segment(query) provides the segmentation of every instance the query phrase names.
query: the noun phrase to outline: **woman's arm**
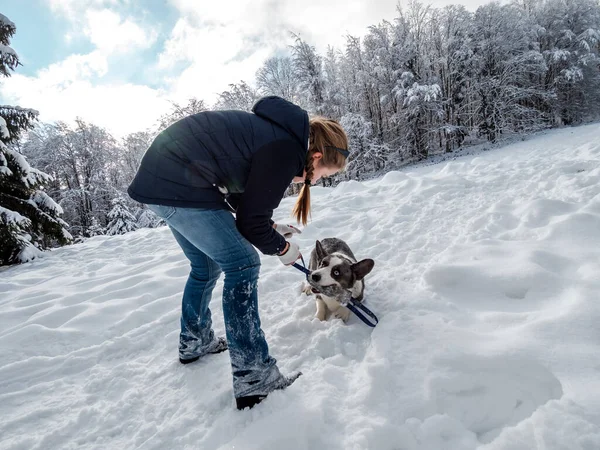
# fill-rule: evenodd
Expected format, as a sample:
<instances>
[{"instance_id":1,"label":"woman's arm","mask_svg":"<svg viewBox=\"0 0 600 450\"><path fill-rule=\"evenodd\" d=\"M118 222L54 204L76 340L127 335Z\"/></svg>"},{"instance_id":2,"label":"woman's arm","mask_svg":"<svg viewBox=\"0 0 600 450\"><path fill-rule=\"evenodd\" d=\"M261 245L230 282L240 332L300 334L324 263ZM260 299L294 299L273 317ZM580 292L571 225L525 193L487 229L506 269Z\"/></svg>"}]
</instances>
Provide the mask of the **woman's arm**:
<instances>
[{"instance_id":1,"label":"woman's arm","mask_svg":"<svg viewBox=\"0 0 600 450\"><path fill-rule=\"evenodd\" d=\"M248 179L236 212L236 221L238 229L244 237L264 254L271 255L279 254L285 249L286 243L285 239L273 229L271 219L273 212L278 206L294 176L303 169L304 165L305 152L298 142L290 140L280 140L265 145L254 154Z\"/></svg>"}]
</instances>

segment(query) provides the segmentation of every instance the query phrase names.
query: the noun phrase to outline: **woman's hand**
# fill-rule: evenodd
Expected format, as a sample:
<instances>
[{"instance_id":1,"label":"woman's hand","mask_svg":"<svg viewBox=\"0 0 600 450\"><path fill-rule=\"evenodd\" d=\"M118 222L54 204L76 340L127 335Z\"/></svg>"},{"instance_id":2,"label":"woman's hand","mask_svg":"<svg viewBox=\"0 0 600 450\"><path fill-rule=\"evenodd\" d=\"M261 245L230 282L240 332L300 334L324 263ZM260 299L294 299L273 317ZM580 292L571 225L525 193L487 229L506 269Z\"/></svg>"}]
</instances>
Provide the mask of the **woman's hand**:
<instances>
[{"instance_id":1,"label":"woman's hand","mask_svg":"<svg viewBox=\"0 0 600 450\"><path fill-rule=\"evenodd\" d=\"M293 234L301 234L301 230L291 225L284 224L280 224L274 223L273 227L276 231L282 235L287 239L293 238Z\"/></svg>"},{"instance_id":2,"label":"woman's hand","mask_svg":"<svg viewBox=\"0 0 600 450\"><path fill-rule=\"evenodd\" d=\"M288 242L283 252L278 255L278 257L283 264L287 266L291 265L303 256L300 253L299 247L296 243Z\"/></svg>"}]
</instances>

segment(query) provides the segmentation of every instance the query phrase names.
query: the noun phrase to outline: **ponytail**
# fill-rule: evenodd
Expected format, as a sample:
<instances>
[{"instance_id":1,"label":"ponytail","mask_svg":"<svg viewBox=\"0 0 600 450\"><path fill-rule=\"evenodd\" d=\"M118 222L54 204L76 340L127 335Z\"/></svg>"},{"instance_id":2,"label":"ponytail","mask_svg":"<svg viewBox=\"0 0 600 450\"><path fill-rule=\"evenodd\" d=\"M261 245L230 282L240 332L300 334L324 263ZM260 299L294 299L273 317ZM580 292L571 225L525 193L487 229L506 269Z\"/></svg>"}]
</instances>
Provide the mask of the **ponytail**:
<instances>
[{"instance_id":1,"label":"ponytail","mask_svg":"<svg viewBox=\"0 0 600 450\"><path fill-rule=\"evenodd\" d=\"M343 128L337 121L320 117L312 117L309 122L309 142L305 168L306 172L305 181L293 210L293 215L297 221L303 225L307 224L311 209L310 186L313 179L314 165L316 162L313 157L316 153L320 153L323 157L319 160L318 164L326 167L341 170L346 166L346 156L335 149L348 149L348 140Z\"/></svg>"},{"instance_id":2,"label":"ponytail","mask_svg":"<svg viewBox=\"0 0 600 450\"><path fill-rule=\"evenodd\" d=\"M307 157L306 175L304 183L293 210L293 215L298 223L300 223L305 226L307 224L310 213L311 207L310 186L312 181L314 169L312 162L312 155L316 152L312 151L309 151Z\"/></svg>"}]
</instances>

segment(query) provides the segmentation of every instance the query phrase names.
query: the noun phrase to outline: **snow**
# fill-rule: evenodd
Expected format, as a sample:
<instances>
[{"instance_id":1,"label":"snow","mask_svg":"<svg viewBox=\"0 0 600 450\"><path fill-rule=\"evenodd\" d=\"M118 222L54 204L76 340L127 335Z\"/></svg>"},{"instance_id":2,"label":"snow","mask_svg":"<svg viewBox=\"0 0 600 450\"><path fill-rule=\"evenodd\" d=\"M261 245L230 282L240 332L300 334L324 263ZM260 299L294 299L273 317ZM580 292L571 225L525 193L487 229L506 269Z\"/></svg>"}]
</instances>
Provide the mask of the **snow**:
<instances>
[{"instance_id":1,"label":"snow","mask_svg":"<svg viewBox=\"0 0 600 450\"><path fill-rule=\"evenodd\" d=\"M550 54L551 58L554 62L565 61L566 61L570 58L571 54L572 53L568 50L564 49L555 49L553 50L548 52L546 52Z\"/></svg>"},{"instance_id":2,"label":"snow","mask_svg":"<svg viewBox=\"0 0 600 450\"><path fill-rule=\"evenodd\" d=\"M18 60L18 56L14 49L9 46L0 43L0 54L3 54L8 56L6 57L17 58Z\"/></svg>"},{"instance_id":3,"label":"snow","mask_svg":"<svg viewBox=\"0 0 600 450\"><path fill-rule=\"evenodd\" d=\"M0 26L12 28L15 28L15 24L4 15L0 13Z\"/></svg>"},{"instance_id":4,"label":"snow","mask_svg":"<svg viewBox=\"0 0 600 450\"><path fill-rule=\"evenodd\" d=\"M28 234L24 234L17 237L22 243L21 249L17 256L17 260L23 263L31 261L37 258L40 258L44 256L44 253L31 243L31 236Z\"/></svg>"},{"instance_id":5,"label":"snow","mask_svg":"<svg viewBox=\"0 0 600 450\"><path fill-rule=\"evenodd\" d=\"M180 297L189 267L166 226L113 237L101 236L47 253L45 258L0 271L0 400L3 415L0 425L0 449L135 449L240 449L567 450L600 449L600 302L600 124L549 132L519 143L435 165L413 167L366 182L346 182L333 189L313 188L313 220L296 239L307 257L315 239L336 236L345 239L359 258L375 258L375 269L366 279L366 304L380 317L379 325L373 330L352 317L346 326L339 321L317 322L313 300L300 293L302 273L281 266L276 257L264 257L259 289L262 326L283 373L301 370L304 374L288 390L275 393L253 410L240 412L234 409L228 353L221 353L184 367L177 360ZM216 333L223 334L220 280L211 306ZM287 223L294 198L284 199L274 218Z\"/></svg>"},{"instance_id":6,"label":"snow","mask_svg":"<svg viewBox=\"0 0 600 450\"><path fill-rule=\"evenodd\" d=\"M561 72L567 82L574 82L581 81L584 77L583 73L581 69L577 67L566 69L562 71Z\"/></svg>"},{"instance_id":7,"label":"snow","mask_svg":"<svg viewBox=\"0 0 600 450\"><path fill-rule=\"evenodd\" d=\"M6 120L5 122L4 118L0 117L0 138L3 139L8 139L10 136L9 129L8 131Z\"/></svg>"},{"instance_id":8,"label":"snow","mask_svg":"<svg viewBox=\"0 0 600 450\"><path fill-rule=\"evenodd\" d=\"M31 199L36 207L40 207L45 211L50 211L57 215L61 215L64 213L63 208L59 205L50 197L46 193L42 191L38 190L33 195Z\"/></svg>"},{"instance_id":9,"label":"snow","mask_svg":"<svg viewBox=\"0 0 600 450\"><path fill-rule=\"evenodd\" d=\"M415 82L410 89L407 90L405 104L408 105L422 101L428 102L437 100L437 99L441 98L441 90L438 84L428 85L420 85Z\"/></svg>"},{"instance_id":10,"label":"snow","mask_svg":"<svg viewBox=\"0 0 600 450\"><path fill-rule=\"evenodd\" d=\"M18 225L26 227L31 225L31 221L17 212L11 210L4 207L0 206L0 218L5 224L10 225Z\"/></svg>"},{"instance_id":11,"label":"snow","mask_svg":"<svg viewBox=\"0 0 600 450\"><path fill-rule=\"evenodd\" d=\"M22 174L22 182L28 187L33 187L41 183L48 182L53 180L52 176L49 175L30 166L25 156L18 151L2 144L0 150L13 159L15 165ZM6 157L0 153L1 156L0 163L3 164L0 168L4 168L3 174L11 175L12 171L6 166L3 165L7 163Z\"/></svg>"},{"instance_id":12,"label":"snow","mask_svg":"<svg viewBox=\"0 0 600 450\"><path fill-rule=\"evenodd\" d=\"M2 154L0 152L0 165L1 163L0 167L0 176L11 176L13 175L12 171L8 168L6 164L6 160Z\"/></svg>"}]
</instances>

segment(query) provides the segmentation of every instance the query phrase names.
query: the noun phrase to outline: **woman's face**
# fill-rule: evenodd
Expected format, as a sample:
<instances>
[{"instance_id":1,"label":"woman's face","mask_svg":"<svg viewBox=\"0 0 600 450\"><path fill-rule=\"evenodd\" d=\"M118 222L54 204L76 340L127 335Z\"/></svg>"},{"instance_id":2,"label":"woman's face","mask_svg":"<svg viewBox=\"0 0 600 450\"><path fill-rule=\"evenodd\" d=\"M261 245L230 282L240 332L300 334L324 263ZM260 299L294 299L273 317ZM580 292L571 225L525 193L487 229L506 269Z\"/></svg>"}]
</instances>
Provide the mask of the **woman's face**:
<instances>
[{"instance_id":1,"label":"woman's face","mask_svg":"<svg viewBox=\"0 0 600 450\"><path fill-rule=\"evenodd\" d=\"M331 176L340 171L336 168L329 168L321 165L322 153L314 153L312 162L313 166L313 176L311 180L312 185L316 184L322 177L326 177ZM292 182L299 183L304 183L306 175L306 170L301 177L295 177Z\"/></svg>"}]
</instances>

